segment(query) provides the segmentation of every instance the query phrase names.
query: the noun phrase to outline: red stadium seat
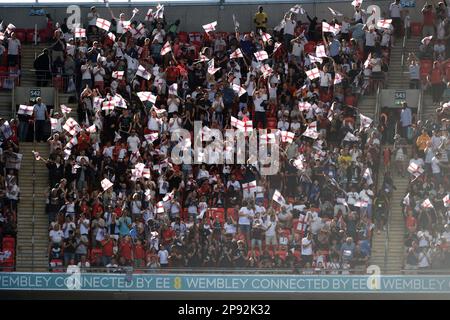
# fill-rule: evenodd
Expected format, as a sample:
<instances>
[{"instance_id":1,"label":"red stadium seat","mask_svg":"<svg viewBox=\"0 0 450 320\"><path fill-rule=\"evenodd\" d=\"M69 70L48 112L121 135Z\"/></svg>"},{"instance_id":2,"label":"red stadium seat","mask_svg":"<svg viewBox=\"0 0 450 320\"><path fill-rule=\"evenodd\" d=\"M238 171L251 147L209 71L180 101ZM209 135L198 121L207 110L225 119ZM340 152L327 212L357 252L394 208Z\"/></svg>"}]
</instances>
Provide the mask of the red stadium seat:
<instances>
[{"instance_id":1,"label":"red stadium seat","mask_svg":"<svg viewBox=\"0 0 450 320\"><path fill-rule=\"evenodd\" d=\"M212 218L211 217L214 219L218 218L220 223L223 225L225 223L225 219L224 210L223 208L212 208L207 211L208 218Z\"/></svg>"},{"instance_id":2,"label":"red stadium seat","mask_svg":"<svg viewBox=\"0 0 450 320\"><path fill-rule=\"evenodd\" d=\"M356 107L357 105L357 100L355 96L351 95L350 96L346 96L345 99L345 104L351 106Z\"/></svg>"},{"instance_id":3,"label":"red stadium seat","mask_svg":"<svg viewBox=\"0 0 450 320\"><path fill-rule=\"evenodd\" d=\"M422 34L422 23L418 22L411 22L411 32L412 36L421 36Z\"/></svg>"},{"instance_id":4,"label":"red stadium seat","mask_svg":"<svg viewBox=\"0 0 450 320\"><path fill-rule=\"evenodd\" d=\"M7 250L15 249L15 238L7 236L3 238L2 247L4 251Z\"/></svg>"},{"instance_id":5,"label":"red stadium seat","mask_svg":"<svg viewBox=\"0 0 450 320\"><path fill-rule=\"evenodd\" d=\"M25 43L26 41L26 31L21 29L19 31L19 29L15 31L16 36L18 40L20 40L21 43Z\"/></svg>"}]
</instances>

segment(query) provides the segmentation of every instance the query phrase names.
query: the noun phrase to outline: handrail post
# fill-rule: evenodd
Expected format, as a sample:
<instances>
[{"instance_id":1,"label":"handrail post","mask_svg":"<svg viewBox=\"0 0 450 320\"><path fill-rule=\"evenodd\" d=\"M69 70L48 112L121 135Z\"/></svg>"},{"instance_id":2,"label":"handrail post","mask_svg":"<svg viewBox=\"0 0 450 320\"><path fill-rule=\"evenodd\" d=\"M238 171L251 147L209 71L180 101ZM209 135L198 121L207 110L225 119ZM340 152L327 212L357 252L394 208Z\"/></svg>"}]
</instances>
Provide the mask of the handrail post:
<instances>
[{"instance_id":1,"label":"handrail post","mask_svg":"<svg viewBox=\"0 0 450 320\"><path fill-rule=\"evenodd\" d=\"M32 186L32 272L34 272L34 261L35 241L35 177L36 179L35 173L35 169L36 161L33 157ZM36 143L36 121L34 121L33 128L33 148L35 151Z\"/></svg>"}]
</instances>

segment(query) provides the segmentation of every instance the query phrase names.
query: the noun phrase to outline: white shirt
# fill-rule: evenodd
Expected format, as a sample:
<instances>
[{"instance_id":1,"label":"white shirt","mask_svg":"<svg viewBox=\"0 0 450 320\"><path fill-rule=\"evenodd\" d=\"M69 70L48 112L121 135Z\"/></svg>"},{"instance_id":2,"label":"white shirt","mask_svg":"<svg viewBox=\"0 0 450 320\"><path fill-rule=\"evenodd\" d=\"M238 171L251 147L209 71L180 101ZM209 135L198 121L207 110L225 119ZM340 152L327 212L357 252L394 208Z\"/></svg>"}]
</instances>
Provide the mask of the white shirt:
<instances>
[{"instance_id":1,"label":"white shirt","mask_svg":"<svg viewBox=\"0 0 450 320\"><path fill-rule=\"evenodd\" d=\"M267 99L267 95L265 94L261 95L260 96L260 97L255 96L254 99L254 104L256 113L257 112L265 112L265 110L263 106L261 106L262 102L266 100Z\"/></svg>"},{"instance_id":2,"label":"white shirt","mask_svg":"<svg viewBox=\"0 0 450 320\"><path fill-rule=\"evenodd\" d=\"M95 75L94 77L94 81L103 82L104 79L103 78L105 74L105 69L101 67L95 66L93 70L93 71Z\"/></svg>"},{"instance_id":3,"label":"white shirt","mask_svg":"<svg viewBox=\"0 0 450 320\"><path fill-rule=\"evenodd\" d=\"M82 80L90 80L92 78L91 74L91 70L93 69L86 64L81 66L82 78Z\"/></svg>"},{"instance_id":4,"label":"white shirt","mask_svg":"<svg viewBox=\"0 0 450 320\"><path fill-rule=\"evenodd\" d=\"M235 234L237 230L235 225L233 224L231 224L225 223L224 228L226 234Z\"/></svg>"},{"instance_id":5,"label":"white shirt","mask_svg":"<svg viewBox=\"0 0 450 320\"><path fill-rule=\"evenodd\" d=\"M366 31L365 33L366 37L365 36L366 42L366 46L375 46L375 41L376 33L374 32L370 32Z\"/></svg>"},{"instance_id":6,"label":"white shirt","mask_svg":"<svg viewBox=\"0 0 450 320\"><path fill-rule=\"evenodd\" d=\"M312 240L310 240L306 237L302 239L302 247L301 254L304 255L311 255L313 254L312 245Z\"/></svg>"},{"instance_id":7,"label":"white shirt","mask_svg":"<svg viewBox=\"0 0 450 320\"><path fill-rule=\"evenodd\" d=\"M433 174L439 174L441 171L439 164L440 164L440 160L435 157L433 157L431 161L431 166Z\"/></svg>"},{"instance_id":8,"label":"white shirt","mask_svg":"<svg viewBox=\"0 0 450 320\"><path fill-rule=\"evenodd\" d=\"M393 18L400 18L400 4L396 4L395 2L393 3L391 3L390 6L389 10L390 12L390 17Z\"/></svg>"},{"instance_id":9,"label":"white shirt","mask_svg":"<svg viewBox=\"0 0 450 320\"><path fill-rule=\"evenodd\" d=\"M320 86L323 87L329 87L331 83L332 78L330 73L325 73L322 71L320 71Z\"/></svg>"},{"instance_id":10,"label":"white shirt","mask_svg":"<svg viewBox=\"0 0 450 320\"><path fill-rule=\"evenodd\" d=\"M300 57L302 53L304 50L304 46L303 42L294 42L293 44L292 51L292 55L297 56L295 57Z\"/></svg>"},{"instance_id":11,"label":"white shirt","mask_svg":"<svg viewBox=\"0 0 450 320\"><path fill-rule=\"evenodd\" d=\"M159 261L160 259L160 264L168 264L168 257L169 255L167 250L160 250L158 253Z\"/></svg>"},{"instance_id":12,"label":"white shirt","mask_svg":"<svg viewBox=\"0 0 450 320\"><path fill-rule=\"evenodd\" d=\"M241 214L245 214L245 216L239 216L239 225L250 225L250 218L254 216L254 212L253 209L249 209L246 207L242 207L239 212Z\"/></svg>"},{"instance_id":13,"label":"white shirt","mask_svg":"<svg viewBox=\"0 0 450 320\"><path fill-rule=\"evenodd\" d=\"M84 220L80 221L80 234L83 235L87 235L89 231L89 219L87 219L85 218ZM87 224L87 226L84 225Z\"/></svg>"},{"instance_id":14,"label":"white shirt","mask_svg":"<svg viewBox=\"0 0 450 320\"><path fill-rule=\"evenodd\" d=\"M265 223L264 225L266 229L265 235L271 237L276 235L276 231L277 221L271 221L270 218L268 218Z\"/></svg>"},{"instance_id":15,"label":"white shirt","mask_svg":"<svg viewBox=\"0 0 450 320\"><path fill-rule=\"evenodd\" d=\"M16 38L16 39L9 38L8 41L8 55L18 55L19 53L19 49L21 45L20 40Z\"/></svg>"},{"instance_id":16,"label":"white shirt","mask_svg":"<svg viewBox=\"0 0 450 320\"><path fill-rule=\"evenodd\" d=\"M140 144L140 140L139 137L135 136L129 136L127 139L127 143L129 147L128 150L132 152L134 152L138 150Z\"/></svg>"},{"instance_id":17,"label":"white shirt","mask_svg":"<svg viewBox=\"0 0 450 320\"><path fill-rule=\"evenodd\" d=\"M60 230L58 231L52 230L49 232L49 236L55 244L56 243L61 242L64 235L62 231Z\"/></svg>"},{"instance_id":18,"label":"white shirt","mask_svg":"<svg viewBox=\"0 0 450 320\"><path fill-rule=\"evenodd\" d=\"M289 20L285 20L284 33L285 34L295 35L294 34L295 28L297 23L296 22L296 21L288 19Z\"/></svg>"},{"instance_id":19,"label":"white shirt","mask_svg":"<svg viewBox=\"0 0 450 320\"><path fill-rule=\"evenodd\" d=\"M89 12L88 14L89 26L95 26L96 24L97 19L99 16L97 12L93 13L94 12Z\"/></svg>"},{"instance_id":20,"label":"white shirt","mask_svg":"<svg viewBox=\"0 0 450 320\"><path fill-rule=\"evenodd\" d=\"M369 189L365 190L363 189L359 194L360 199L366 201L368 204L372 204L372 198L369 196L373 196L373 192L370 190Z\"/></svg>"}]
</instances>

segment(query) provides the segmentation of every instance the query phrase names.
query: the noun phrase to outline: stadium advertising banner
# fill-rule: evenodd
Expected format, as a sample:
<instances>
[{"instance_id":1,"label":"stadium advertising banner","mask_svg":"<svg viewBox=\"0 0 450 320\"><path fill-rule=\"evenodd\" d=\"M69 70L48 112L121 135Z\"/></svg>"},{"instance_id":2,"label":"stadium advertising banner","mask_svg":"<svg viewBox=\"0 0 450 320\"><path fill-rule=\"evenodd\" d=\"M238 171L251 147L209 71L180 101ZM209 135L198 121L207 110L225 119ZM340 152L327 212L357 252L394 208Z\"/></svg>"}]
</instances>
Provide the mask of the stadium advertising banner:
<instances>
[{"instance_id":1,"label":"stadium advertising banner","mask_svg":"<svg viewBox=\"0 0 450 320\"><path fill-rule=\"evenodd\" d=\"M208 274L196 275L136 274L132 275L120 274L107 274L79 273L75 274L49 273L0 273L0 290L65 290L108 291L141 292L149 291L174 292L240 292L321 293L345 292L350 293L450 293L450 276L422 276L416 275L394 276L348 275L280 275L276 276L268 275L214 275Z\"/></svg>"}]
</instances>

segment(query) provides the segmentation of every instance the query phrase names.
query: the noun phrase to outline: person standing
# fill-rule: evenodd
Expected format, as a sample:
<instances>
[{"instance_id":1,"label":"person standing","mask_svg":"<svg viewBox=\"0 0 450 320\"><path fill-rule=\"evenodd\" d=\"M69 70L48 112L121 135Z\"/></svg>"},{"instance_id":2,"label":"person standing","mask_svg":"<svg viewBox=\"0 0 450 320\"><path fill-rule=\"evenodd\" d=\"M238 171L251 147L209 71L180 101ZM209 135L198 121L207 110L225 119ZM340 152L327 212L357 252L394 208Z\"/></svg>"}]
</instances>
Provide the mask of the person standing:
<instances>
[{"instance_id":1,"label":"person standing","mask_svg":"<svg viewBox=\"0 0 450 320\"><path fill-rule=\"evenodd\" d=\"M14 31L12 34L11 32L11 38L8 39L8 66L11 67L16 67L19 63L19 56L20 52L21 44L20 40L16 38L16 35Z\"/></svg>"},{"instance_id":2,"label":"person standing","mask_svg":"<svg viewBox=\"0 0 450 320\"><path fill-rule=\"evenodd\" d=\"M37 86L42 87L47 86L48 81L51 77L51 57L50 57L48 49L44 49L40 55L36 58L33 64L33 66L35 70L36 76Z\"/></svg>"},{"instance_id":3,"label":"person standing","mask_svg":"<svg viewBox=\"0 0 450 320\"><path fill-rule=\"evenodd\" d=\"M267 14L263 11L263 7L261 6L258 7L258 12L256 13L254 18L254 22L256 25L256 32L259 33L259 30L266 32L266 26L268 19L268 18Z\"/></svg>"},{"instance_id":4,"label":"person standing","mask_svg":"<svg viewBox=\"0 0 450 320\"><path fill-rule=\"evenodd\" d=\"M391 3L389 8L390 16L392 20L392 25L394 29L394 31L392 39L392 44L396 43L395 42L395 39L397 39L401 38L402 32L401 8L400 0L396 0L392 3Z\"/></svg>"},{"instance_id":5,"label":"person standing","mask_svg":"<svg viewBox=\"0 0 450 320\"><path fill-rule=\"evenodd\" d=\"M49 117L48 110L47 112L47 107L43 102L42 104L42 99L43 98L39 97L36 99L36 103L33 108L33 113L35 124L35 138L37 142L44 142L45 131L45 127L46 121Z\"/></svg>"},{"instance_id":6,"label":"person standing","mask_svg":"<svg viewBox=\"0 0 450 320\"><path fill-rule=\"evenodd\" d=\"M412 122L412 113L411 108L409 108L406 102L402 102L402 109L400 115L401 133L402 137L406 139L408 138L408 131L411 126Z\"/></svg>"}]
</instances>

